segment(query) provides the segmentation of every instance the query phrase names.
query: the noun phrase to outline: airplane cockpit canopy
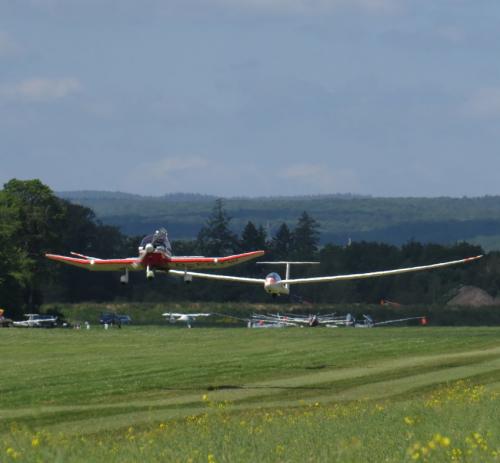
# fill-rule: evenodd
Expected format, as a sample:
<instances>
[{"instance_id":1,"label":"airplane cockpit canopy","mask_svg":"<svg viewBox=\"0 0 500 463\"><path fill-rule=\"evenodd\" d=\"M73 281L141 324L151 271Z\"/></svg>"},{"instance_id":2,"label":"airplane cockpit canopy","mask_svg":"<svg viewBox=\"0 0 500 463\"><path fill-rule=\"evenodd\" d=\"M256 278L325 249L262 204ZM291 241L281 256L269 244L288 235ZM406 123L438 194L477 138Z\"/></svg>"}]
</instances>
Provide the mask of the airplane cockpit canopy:
<instances>
[{"instance_id":1,"label":"airplane cockpit canopy","mask_svg":"<svg viewBox=\"0 0 500 463\"><path fill-rule=\"evenodd\" d=\"M157 230L152 234L145 236L142 240L140 244L140 248L144 249L147 244L151 243L155 249L159 248L164 250L169 254L171 254L171 246L166 229L162 228Z\"/></svg>"},{"instance_id":2,"label":"airplane cockpit canopy","mask_svg":"<svg viewBox=\"0 0 500 463\"><path fill-rule=\"evenodd\" d=\"M279 274L275 272L271 272L265 277L267 278L271 278L275 280L277 282L281 281L281 278Z\"/></svg>"}]
</instances>

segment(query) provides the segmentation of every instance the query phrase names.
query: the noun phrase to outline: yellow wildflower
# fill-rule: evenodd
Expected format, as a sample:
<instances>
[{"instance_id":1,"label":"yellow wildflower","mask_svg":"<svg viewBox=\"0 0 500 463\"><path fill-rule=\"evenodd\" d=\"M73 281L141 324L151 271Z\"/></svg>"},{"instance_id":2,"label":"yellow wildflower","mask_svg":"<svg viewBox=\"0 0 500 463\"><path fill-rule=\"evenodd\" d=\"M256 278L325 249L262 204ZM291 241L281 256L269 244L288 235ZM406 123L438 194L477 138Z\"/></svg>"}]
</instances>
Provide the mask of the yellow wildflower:
<instances>
[{"instance_id":1,"label":"yellow wildflower","mask_svg":"<svg viewBox=\"0 0 500 463\"><path fill-rule=\"evenodd\" d=\"M457 461L461 459L462 455L462 450L459 448L453 448L451 452L451 460L453 461Z\"/></svg>"},{"instance_id":2,"label":"yellow wildflower","mask_svg":"<svg viewBox=\"0 0 500 463\"><path fill-rule=\"evenodd\" d=\"M7 455L13 459L17 459L21 454L13 449L13 448L10 447L6 449L6 451Z\"/></svg>"},{"instance_id":3,"label":"yellow wildflower","mask_svg":"<svg viewBox=\"0 0 500 463\"><path fill-rule=\"evenodd\" d=\"M40 445L40 441L38 437L33 437L31 443L32 447L36 448L37 447Z\"/></svg>"}]
</instances>

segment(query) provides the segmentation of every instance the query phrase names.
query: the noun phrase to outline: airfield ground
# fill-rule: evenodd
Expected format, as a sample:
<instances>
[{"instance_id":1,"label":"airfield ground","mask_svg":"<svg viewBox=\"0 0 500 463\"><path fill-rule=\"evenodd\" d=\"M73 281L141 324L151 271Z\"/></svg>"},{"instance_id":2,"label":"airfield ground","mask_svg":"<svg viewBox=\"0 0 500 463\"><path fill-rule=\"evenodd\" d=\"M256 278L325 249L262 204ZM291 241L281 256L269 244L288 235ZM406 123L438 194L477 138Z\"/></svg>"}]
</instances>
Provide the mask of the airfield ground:
<instances>
[{"instance_id":1,"label":"airfield ground","mask_svg":"<svg viewBox=\"0 0 500 463\"><path fill-rule=\"evenodd\" d=\"M109 462L144 461L214 462L297 461L496 461L500 459L500 328L383 328L363 330L347 329L276 329L266 330L157 327L128 327L106 331L96 326L89 330L0 329L0 461L105 461Z\"/></svg>"}]
</instances>

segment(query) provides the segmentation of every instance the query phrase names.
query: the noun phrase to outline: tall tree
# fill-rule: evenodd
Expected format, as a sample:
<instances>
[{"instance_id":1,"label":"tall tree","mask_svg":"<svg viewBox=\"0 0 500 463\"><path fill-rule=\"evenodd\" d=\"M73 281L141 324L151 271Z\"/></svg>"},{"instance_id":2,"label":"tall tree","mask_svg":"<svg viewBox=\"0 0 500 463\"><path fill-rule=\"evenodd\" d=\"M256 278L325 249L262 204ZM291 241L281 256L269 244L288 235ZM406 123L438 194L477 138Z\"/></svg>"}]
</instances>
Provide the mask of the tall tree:
<instances>
[{"instance_id":1,"label":"tall tree","mask_svg":"<svg viewBox=\"0 0 500 463\"><path fill-rule=\"evenodd\" d=\"M4 190L0 190L0 295L0 307L7 310L7 315L11 317L16 317L22 314L23 298L23 288L21 283L19 274L22 264L22 254L15 240L16 219L11 208L7 207Z\"/></svg>"},{"instance_id":2,"label":"tall tree","mask_svg":"<svg viewBox=\"0 0 500 463\"><path fill-rule=\"evenodd\" d=\"M48 272L47 261L43 258L43 254L55 246L62 236L65 209L61 200L57 198L49 188L38 180L23 181L14 179L5 184L1 197L0 209L3 217L9 217L11 228L7 231L3 228L3 234L7 233L7 242L13 244L8 252L17 254L17 261L11 275L22 289L25 309L36 310L42 302L42 293L41 288L46 280Z\"/></svg>"},{"instance_id":3,"label":"tall tree","mask_svg":"<svg viewBox=\"0 0 500 463\"><path fill-rule=\"evenodd\" d=\"M197 239L200 250L203 254L216 256L219 255L221 256L235 252L238 248L238 240L236 234L230 230L229 224L231 219L224 208L223 199L217 199L211 213L205 225L200 231Z\"/></svg>"},{"instance_id":4,"label":"tall tree","mask_svg":"<svg viewBox=\"0 0 500 463\"><path fill-rule=\"evenodd\" d=\"M294 259L302 260L313 259L318 251L319 239L320 234L318 230L319 226L318 222L314 219L305 211L304 211L300 217L296 226L293 232L293 244L292 255Z\"/></svg>"},{"instance_id":5,"label":"tall tree","mask_svg":"<svg viewBox=\"0 0 500 463\"><path fill-rule=\"evenodd\" d=\"M246 225L242 232L241 241L241 249L244 251L261 250L266 248L266 234L265 229L260 225L258 229L250 220Z\"/></svg>"},{"instance_id":6,"label":"tall tree","mask_svg":"<svg viewBox=\"0 0 500 463\"><path fill-rule=\"evenodd\" d=\"M287 260L290 258L291 248L292 250L293 237L292 233L286 223L282 223L275 235L271 241L271 251L274 258L280 260Z\"/></svg>"}]
</instances>

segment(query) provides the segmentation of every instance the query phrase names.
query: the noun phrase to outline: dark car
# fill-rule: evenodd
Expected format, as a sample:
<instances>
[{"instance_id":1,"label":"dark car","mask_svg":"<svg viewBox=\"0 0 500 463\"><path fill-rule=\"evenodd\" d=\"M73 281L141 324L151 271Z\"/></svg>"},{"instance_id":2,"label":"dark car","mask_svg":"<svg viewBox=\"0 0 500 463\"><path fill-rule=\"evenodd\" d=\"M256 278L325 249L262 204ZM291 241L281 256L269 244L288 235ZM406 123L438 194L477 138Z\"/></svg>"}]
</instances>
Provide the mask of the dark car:
<instances>
[{"instance_id":1,"label":"dark car","mask_svg":"<svg viewBox=\"0 0 500 463\"><path fill-rule=\"evenodd\" d=\"M103 313L100 318L99 323L105 325L103 324L122 326L120 325L126 324L130 324L132 320L130 316L129 315L109 313Z\"/></svg>"},{"instance_id":2,"label":"dark car","mask_svg":"<svg viewBox=\"0 0 500 463\"><path fill-rule=\"evenodd\" d=\"M12 320L7 318L1 317L0 318L0 327L11 327L13 322Z\"/></svg>"}]
</instances>

